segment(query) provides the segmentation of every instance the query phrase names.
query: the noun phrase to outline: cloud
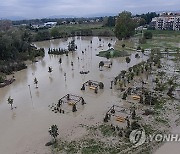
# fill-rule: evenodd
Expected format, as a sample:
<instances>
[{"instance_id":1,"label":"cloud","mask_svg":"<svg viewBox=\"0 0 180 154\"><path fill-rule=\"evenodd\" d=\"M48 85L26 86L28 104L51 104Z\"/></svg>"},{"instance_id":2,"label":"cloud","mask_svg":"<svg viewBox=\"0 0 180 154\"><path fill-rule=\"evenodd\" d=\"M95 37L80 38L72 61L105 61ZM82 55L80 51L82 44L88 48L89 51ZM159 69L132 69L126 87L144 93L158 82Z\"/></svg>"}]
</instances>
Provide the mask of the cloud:
<instances>
[{"instance_id":1,"label":"cloud","mask_svg":"<svg viewBox=\"0 0 180 154\"><path fill-rule=\"evenodd\" d=\"M150 11L176 10L180 9L180 5L179 0L173 0L169 1L161 0L153 0L149 1L145 0L0 0L0 17L13 16L20 16L29 18L33 18L46 17L54 15L65 15L84 16L93 14L104 13L113 13L117 14L122 11L124 10L131 11L134 13L140 13Z\"/></svg>"}]
</instances>

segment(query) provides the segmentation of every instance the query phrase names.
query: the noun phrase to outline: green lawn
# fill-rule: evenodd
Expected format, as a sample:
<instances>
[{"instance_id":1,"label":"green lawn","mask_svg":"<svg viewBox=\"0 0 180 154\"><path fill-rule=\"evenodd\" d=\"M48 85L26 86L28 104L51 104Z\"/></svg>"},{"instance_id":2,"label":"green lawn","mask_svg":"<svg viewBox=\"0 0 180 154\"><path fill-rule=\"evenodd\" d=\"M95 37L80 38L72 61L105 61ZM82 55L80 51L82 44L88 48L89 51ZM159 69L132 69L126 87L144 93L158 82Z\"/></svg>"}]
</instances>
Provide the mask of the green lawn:
<instances>
[{"instance_id":1,"label":"green lawn","mask_svg":"<svg viewBox=\"0 0 180 154\"><path fill-rule=\"evenodd\" d=\"M139 38L137 37L133 37L130 39L122 40L118 40L115 45L115 47L114 45L115 50L122 51L124 50L130 52L137 49L138 43ZM123 49L122 45L125 44L125 46Z\"/></svg>"},{"instance_id":2,"label":"green lawn","mask_svg":"<svg viewBox=\"0 0 180 154\"><path fill-rule=\"evenodd\" d=\"M114 47L116 50L123 51L122 44L125 44L125 46L124 50L129 51L127 52L132 51L137 49L137 46L139 46L145 49L151 48L159 48L164 50L166 48L173 50L179 50L180 48L180 31L174 31L156 30L147 30L153 33L153 38L151 39L147 39L145 44L139 44L139 38L143 37L142 36L141 32L135 35L131 39L123 40L118 40L115 45Z\"/></svg>"},{"instance_id":3,"label":"green lawn","mask_svg":"<svg viewBox=\"0 0 180 154\"><path fill-rule=\"evenodd\" d=\"M113 28L107 27L102 27L104 26L100 23L95 23L97 24L83 24L67 25L61 25L56 27L56 29L57 27L60 33L65 33L63 32L70 34L73 32L76 32L84 30L90 30L92 31L92 35L95 36L103 36L104 32L107 36L114 36Z\"/></svg>"},{"instance_id":4,"label":"green lawn","mask_svg":"<svg viewBox=\"0 0 180 154\"><path fill-rule=\"evenodd\" d=\"M121 57L129 56L130 55L127 51L121 50L123 51L115 50L109 49L111 50L102 51L98 52L100 53L96 55L102 57L106 57L107 52L111 53L110 54L110 58Z\"/></svg>"},{"instance_id":5,"label":"green lawn","mask_svg":"<svg viewBox=\"0 0 180 154\"><path fill-rule=\"evenodd\" d=\"M152 39L148 39L146 43L145 44L141 44L140 46L145 49L148 48L157 48L166 49L164 48L173 49L171 50L179 49L180 47L180 32L178 31L165 31L155 30L151 30L152 34L153 32L153 37Z\"/></svg>"}]
</instances>

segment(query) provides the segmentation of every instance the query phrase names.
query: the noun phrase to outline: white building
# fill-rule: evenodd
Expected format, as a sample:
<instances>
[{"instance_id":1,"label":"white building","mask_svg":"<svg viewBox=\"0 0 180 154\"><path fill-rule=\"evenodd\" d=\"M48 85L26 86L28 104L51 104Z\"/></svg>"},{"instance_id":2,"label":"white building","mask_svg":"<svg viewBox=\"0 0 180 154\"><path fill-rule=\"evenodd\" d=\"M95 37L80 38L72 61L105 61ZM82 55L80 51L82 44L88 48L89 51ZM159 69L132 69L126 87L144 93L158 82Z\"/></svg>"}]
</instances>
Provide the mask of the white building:
<instances>
[{"instance_id":1,"label":"white building","mask_svg":"<svg viewBox=\"0 0 180 154\"><path fill-rule=\"evenodd\" d=\"M180 30L180 15L172 15L172 13L168 13L168 15L164 15L164 13L162 16L158 17L152 18L151 24L150 25L156 29L161 30Z\"/></svg>"},{"instance_id":2,"label":"white building","mask_svg":"<svg viewBox=\"0 0 180 154\"><path fill-rule=\"evenodd\" d=\"M176 17L174 21L174 25L173 29L176 30L180 30L180 16Z\"/></svg>"},{"instance_id":3,"label":"white building","mask_svg":"<svg viewBox=\"0 0 180 154\"><path fill-rule=\"evenodd\" d=\"M57 22L46 22L48 23L44 23L44 27L52 27L56 26Z\"/></svg>"},{"instance_id":4,"label":"white building","mask_svg":"<svg viewBox=\"0 0 180 154\"><path fill-rule=\"evenodd\" d=\"M60 22L63 24L67 24L67 21L63 20L65 21Z\"/></svg>"}]
</instances>

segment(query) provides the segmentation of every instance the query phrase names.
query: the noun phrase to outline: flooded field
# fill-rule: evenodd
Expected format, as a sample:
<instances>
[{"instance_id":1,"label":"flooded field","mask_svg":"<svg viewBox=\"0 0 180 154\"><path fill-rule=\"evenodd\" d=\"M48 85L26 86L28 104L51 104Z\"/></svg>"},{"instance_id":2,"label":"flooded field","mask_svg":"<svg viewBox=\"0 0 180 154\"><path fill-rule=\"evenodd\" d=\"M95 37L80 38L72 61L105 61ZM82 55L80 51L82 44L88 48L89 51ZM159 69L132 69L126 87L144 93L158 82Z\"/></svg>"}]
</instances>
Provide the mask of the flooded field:
<instances>
[{"instance_id":1,"label":"flooded field","mask_svg":"<svg viewBox=\"0 0 180 154\"><path fill-rule=\"evenodd\" d=\"M110 82L121 70L140 62L142 58L135 59L135 53L131 55L131 62L127 65L125 58L118 58L112 59L112 68L103 68L103 72L99 70L99 62L102 60L106 60L106 58L98 57L96 55L99 51L108 49L108 43L115 44L116 40L115 38L102 38L100 42L98 37L76 37L75 42L78 48L76 52L68 54L70 56L63 55L61 56L62 60L61 66L58 61L59 61L60 56L48 55L48 48L67 48L68 42L72 41L72 38L66 39L59 39L33 43L39 48L45 48L46 53L44 58L39 60L37 63L29 63L27 69L14 74L16 81L9 86L0 89L0 153L5 154L23 154L25 153L30 154L34 153L41 154L50 153L49 148L44 146L51 139L48 132L49 127L55 123L59 129L59 138L70 139L74 139L83 134L82 130L78 128L78 124L84 124L91 125L103 121L103 118L107 110L114 104L122 105L123 104L118 97L118 92L110 88ZM75 94L83 97L87 104L77 112L75 113L64 114L54 113L47 107L53 103L57 103L60 98L68 93ZM88 89L84 91L81 91L82 84L89 80L100 81L104 83L104 89L99 91L96 95L93 90ZM15 100L13 105L16 109L11 110L7 102L9 96ZM39 88L35 89L34 80L35 76L37 79ZM83 75L79 73L81 71L90 71L90 73ZM48 73L48 67L52 67L52 73ZM71 66L71 62L73 62L73 67ZM64 73L66 73L66 81L65 78ZM81 54L83 50L85 54ZM143 58L148 58L144 55ZM90 43L92 39L92 44Z\"/></svg>"}]
</instances>

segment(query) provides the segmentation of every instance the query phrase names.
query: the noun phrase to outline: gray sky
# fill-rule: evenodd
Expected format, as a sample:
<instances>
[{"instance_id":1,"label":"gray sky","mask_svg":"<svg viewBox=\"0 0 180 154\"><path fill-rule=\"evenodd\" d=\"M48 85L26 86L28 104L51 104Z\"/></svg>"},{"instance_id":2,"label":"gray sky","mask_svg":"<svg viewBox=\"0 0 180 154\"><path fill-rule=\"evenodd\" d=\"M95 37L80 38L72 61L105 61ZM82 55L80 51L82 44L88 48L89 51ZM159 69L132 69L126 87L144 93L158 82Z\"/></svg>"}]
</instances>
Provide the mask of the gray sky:
<instances>
[{"instance_id":1,"label":"gray sky","mask_svg":"<svg viewBox=\"0 0 180 154\"><path fill-rule=\"evenodd\" d=\"M110 13L117 14L122 11L125 10L130 11L133 13L142 13L150 11L176 10L180 10L180 0L0 0L0 18L4 17L17 16L28 18L36 18L47 17L57 15L71 15L80 17L81 16L85 16Z\"/></svg>"}]
</instances>

